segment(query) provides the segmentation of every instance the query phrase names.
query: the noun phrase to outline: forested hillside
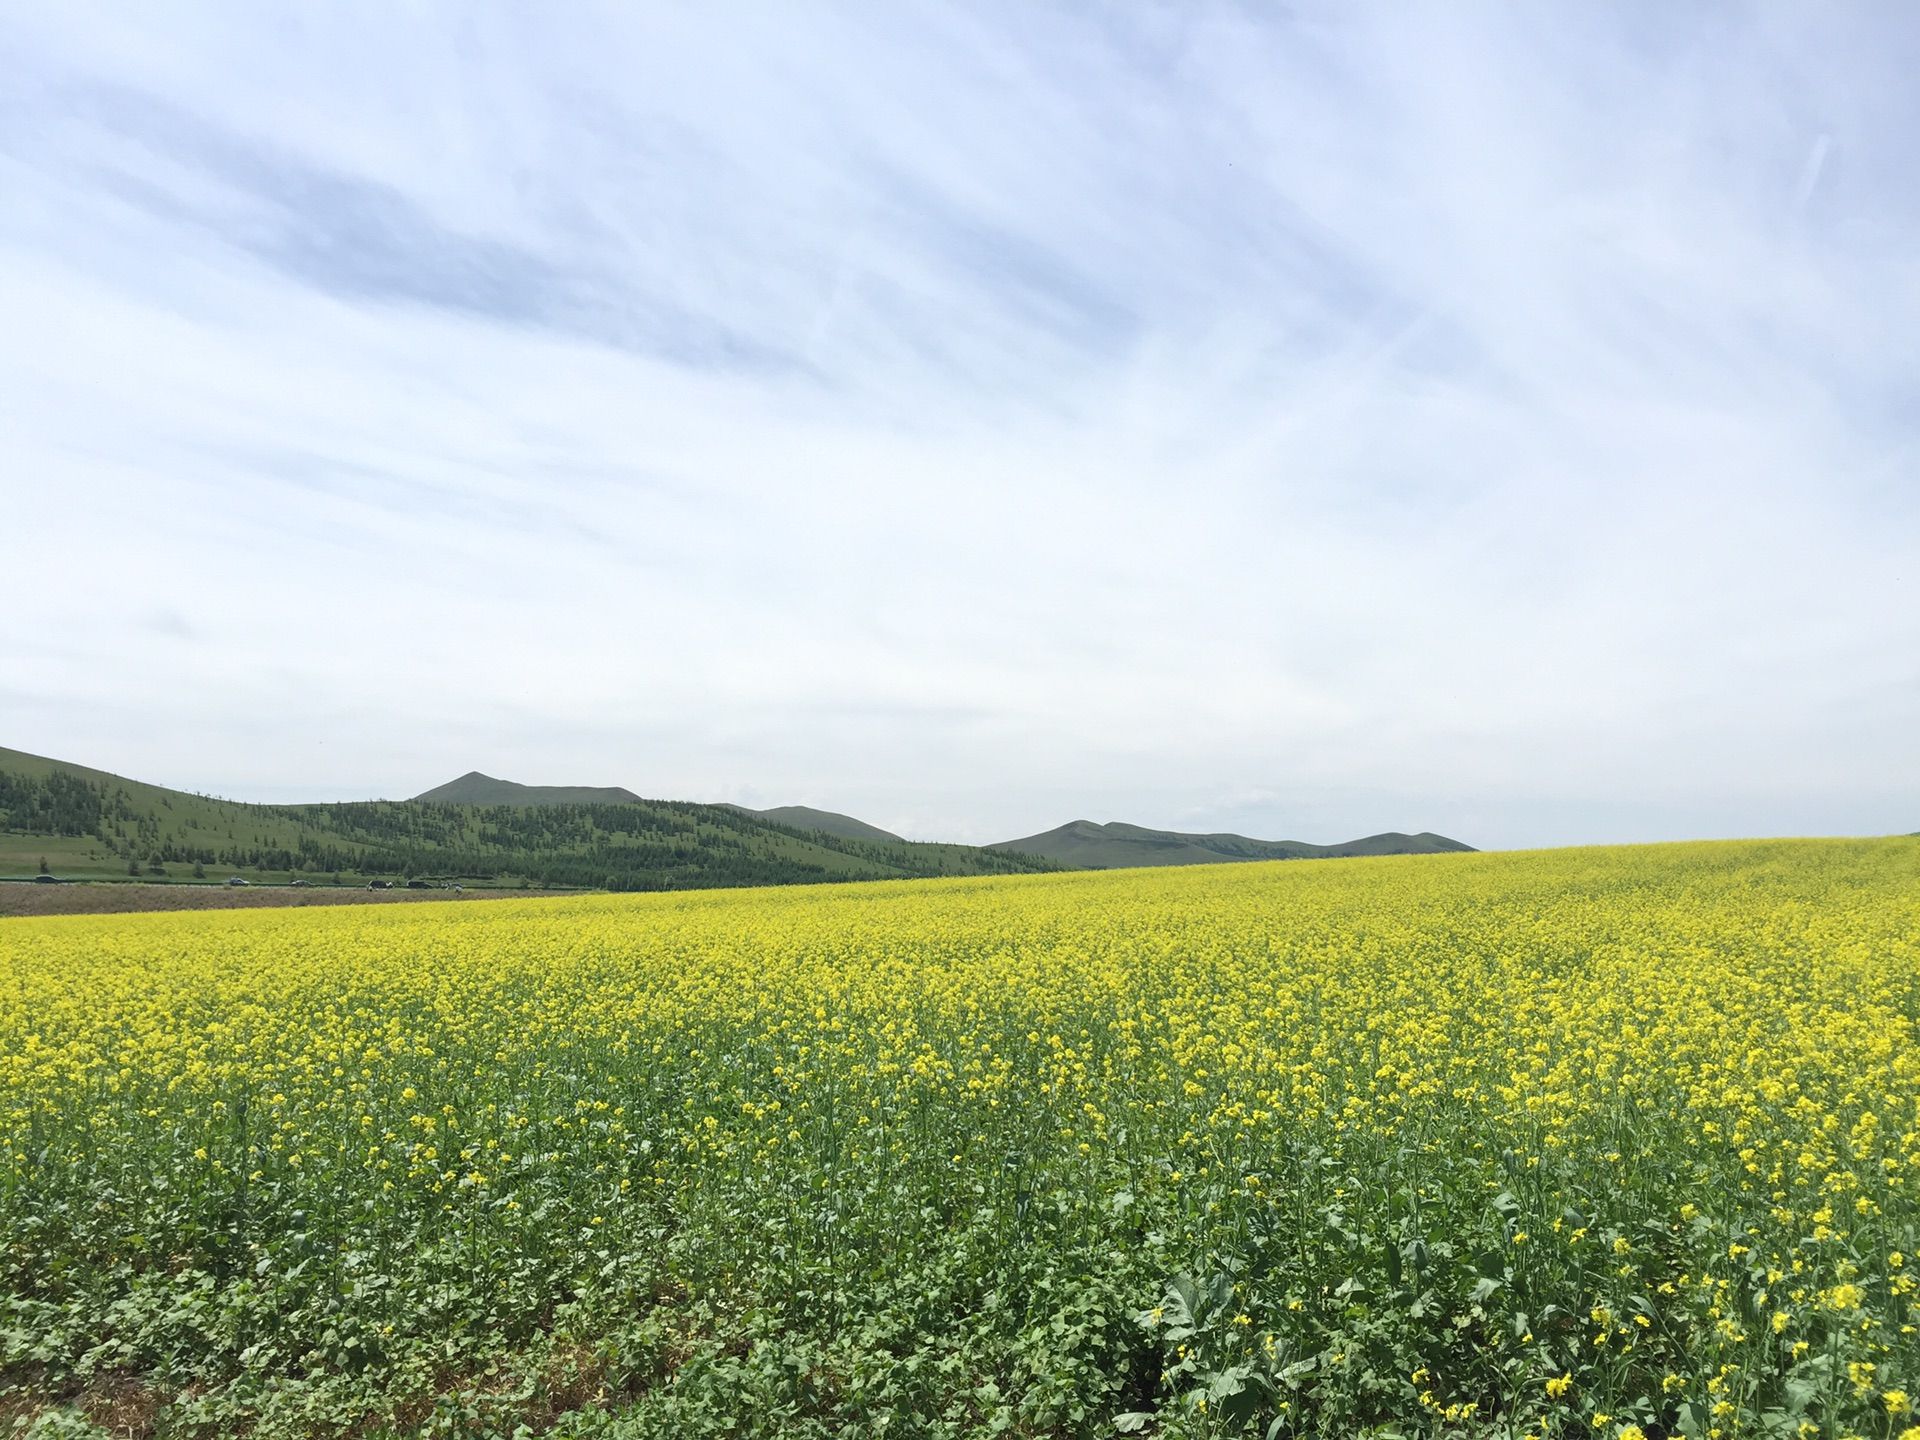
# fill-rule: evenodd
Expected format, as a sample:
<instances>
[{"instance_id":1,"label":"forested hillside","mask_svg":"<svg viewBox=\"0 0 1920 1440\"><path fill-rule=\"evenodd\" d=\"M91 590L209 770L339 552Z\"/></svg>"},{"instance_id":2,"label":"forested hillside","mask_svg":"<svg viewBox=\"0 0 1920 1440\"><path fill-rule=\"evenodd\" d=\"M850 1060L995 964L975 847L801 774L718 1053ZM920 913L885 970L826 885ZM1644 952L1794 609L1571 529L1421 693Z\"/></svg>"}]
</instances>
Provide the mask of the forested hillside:
<instances>
[{"instance_id":1,"label":"forested hillside","mask_svg":"<svg viewBox=\"0 0 1920 1440\"><path fill-rule=\"evenodd\" d=\"M211 878L422 879L646 890L919 876L1013 873L1057 868L1045 860L964 846L856 839L788 826L721 806L651 799L612 804L449 804L415 800L279 806L245 804L174 791L79 766L0 748L0 875L30 874L41 867L69 877Z\"/></svg>"}]
</instances>

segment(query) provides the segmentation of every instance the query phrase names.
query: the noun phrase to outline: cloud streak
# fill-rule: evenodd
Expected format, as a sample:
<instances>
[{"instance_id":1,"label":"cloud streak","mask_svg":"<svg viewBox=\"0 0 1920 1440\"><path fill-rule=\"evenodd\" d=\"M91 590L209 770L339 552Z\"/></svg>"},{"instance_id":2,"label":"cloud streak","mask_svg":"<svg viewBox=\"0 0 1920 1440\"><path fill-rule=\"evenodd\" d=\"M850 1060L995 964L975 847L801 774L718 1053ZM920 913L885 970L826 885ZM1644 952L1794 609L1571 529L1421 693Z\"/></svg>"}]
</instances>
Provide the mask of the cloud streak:
<instances>
[{"instance_id":1,"label":"cloud streak","mask_svg":"<svg viewBox=\"0 0 1920 1440\"><path fill-rule=\"evenodd\" d=\"M1280 16L1227 5L1161 11L770 9L733 17L452 7L317 15L16 16L0 41L20 62L0 123L0 425L10 437L0 561L21 604L0 627L15 744L222 794L409 793L467 769L681 796L829 805L916 835L992 840L1082 815L1312 839L1428 827L1490 845L1767 832L1872 832L1920 826L1920 622L1911 341L1920 312L1910 86L1920 29L1885 12L1697 17L1650 6L1574 17L1471 7L1306 7Z\"/></svg>"}]
</instances>

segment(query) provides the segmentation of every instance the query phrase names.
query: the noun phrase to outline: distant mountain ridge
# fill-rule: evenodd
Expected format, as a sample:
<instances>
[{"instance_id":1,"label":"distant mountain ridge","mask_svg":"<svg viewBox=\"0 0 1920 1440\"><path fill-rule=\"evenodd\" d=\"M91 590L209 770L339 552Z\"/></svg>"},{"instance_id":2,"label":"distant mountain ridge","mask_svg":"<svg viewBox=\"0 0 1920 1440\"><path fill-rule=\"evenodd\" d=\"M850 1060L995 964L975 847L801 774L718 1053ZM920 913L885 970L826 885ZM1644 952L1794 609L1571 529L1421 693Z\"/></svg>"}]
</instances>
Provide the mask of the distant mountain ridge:
<instances>
[{"instance_id":1,"label":"distant mountain ridge","mask_svg":"<svg viewBox=\"0 0 1920 1440\"><path fill-rule=\"evenodd\" d=\"M1281 859L1334 858L1360 856L1470 852L1475 848L1429 831L1416 834L1388 832L1338 844L1320 845L1297 841L1264 841L1229 833L1199 834L1154 830L1121 822L1099 823L1079 819L1053 830L1015 840L993 843L985 848L1038 856L1070 868L1103 869Z\"/></svg>"},{"instance_id":2,"label":"distant mountain ridge","mask_svg":"<svg viewBox=\"0 0 1920 1440\"><path fill-rule=\"evenodd\" d=\"M1263 860L1470 852L1475 848L1433 832L1386 832L1328 846L1291 840L1266 841L1231 833L1191 833L1156 830L1123 822L1073 821L1041 834L985 845L985 850L1036 857L1066 868L1100 869ZM642 804L642 798L623 787L526 786L473 771L413 798L420 803L517 806ZM905 844L903 837L846 814L796 804L760 810L725 802L715 808L800 831L881 844Z\"/></svg>"},{"instance_id":3,"label":"distant mountain ridge","mask_svg":"<svg viewBox=\"0 0 1920 1440\"><path fill-rule=\"evenodd\" d=\"M647 799L621 786L529 786L472 771L408 800L261 806L194 795L39 756L0 748L0 875L28 875L44 862L56 873L172 877L169 866L212 867L245 876L310 874L492 877L588 888L643 889L1079 869L1470 851L1473 847L1439 834L1390 832L1332 845L1260 840L1229 833L1193 834L1078 820L1037 835L980 847L911 841L851 816L806 806L749 807Z\"/></svg>"},{"instance_id":4,"label":"distant mountain ridge","mask_svg":"<svg viewBox=\"0 0 1920 1440\"><path fill-rule=\"evenodd\" d=\"M900 843L903 837L848 815L797 805L782 806L762 811L728 803L723 808L793 828L814 830L845 838Z\"/></svg>"},{"instance_id":5,"label":"distant mountain ridge","mask_svg":"<svg viewBox=\"0 0 1920 1440\"><path fill-rule=\"evenodd\" d=\"M642 804L642 797L623 787L557 786L530 786L489 776L477 771L471 771L456 779L412 797L415 802L472 805L503 805L522 806L568 804Z\"/></svg>"}]
</instances>

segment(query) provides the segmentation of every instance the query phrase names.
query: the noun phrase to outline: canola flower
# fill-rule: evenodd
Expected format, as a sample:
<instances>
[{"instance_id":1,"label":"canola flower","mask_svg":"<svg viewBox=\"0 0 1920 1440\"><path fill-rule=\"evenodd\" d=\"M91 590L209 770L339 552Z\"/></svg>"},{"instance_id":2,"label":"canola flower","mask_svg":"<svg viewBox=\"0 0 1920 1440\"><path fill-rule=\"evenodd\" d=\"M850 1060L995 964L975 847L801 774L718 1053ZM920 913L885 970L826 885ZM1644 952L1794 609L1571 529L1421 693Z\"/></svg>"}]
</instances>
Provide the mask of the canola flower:
<instances>
[{"instance_id":1,"label":"canola flower","mask_svg":"<svg viewBox=\"0 0 1920 1440\"><path fill-rule=\"evenodd\" d=\"M504 1431L527 1400L646 1433L802 1433L803 1422L900 1434L1347 1433L1375 1424L1445 1434L1906 1434L1920 1362L1920 841L1714 844L415 906L67 918L0 923L0 1392L25 1410L83 1395L93 1374L137 1375L190 1423L286 1434L463 1395Z\"/></svg>"}]
</instances>

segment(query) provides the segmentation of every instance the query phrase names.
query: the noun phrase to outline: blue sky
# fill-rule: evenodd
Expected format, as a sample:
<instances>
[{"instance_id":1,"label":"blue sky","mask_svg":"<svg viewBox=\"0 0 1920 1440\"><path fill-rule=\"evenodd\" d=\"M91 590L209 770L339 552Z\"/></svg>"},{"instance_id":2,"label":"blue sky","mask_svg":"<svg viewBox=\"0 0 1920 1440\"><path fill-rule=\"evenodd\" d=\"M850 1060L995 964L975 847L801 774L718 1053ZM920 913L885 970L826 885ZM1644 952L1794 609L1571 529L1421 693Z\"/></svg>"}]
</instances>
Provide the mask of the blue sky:
<instances>
[{"instance_id":1,"label":"blue sky","mask_svg":"<svg viewBox=\"0 0 1920 1440\"><path fill-rule=\"evenodd\" d=\"M1082 817L1317 840L1428 827L1483 845L1920 829L1920 483L1915 474L1920 331L1919 18L1887 6L190 6L16 7L0 21L0 576L0 742L180 786L261 800L409 794L472 768L532 782L624 784L651 795L840 808L915 836L991 841Z\"/></svg>"}]
</instances>

